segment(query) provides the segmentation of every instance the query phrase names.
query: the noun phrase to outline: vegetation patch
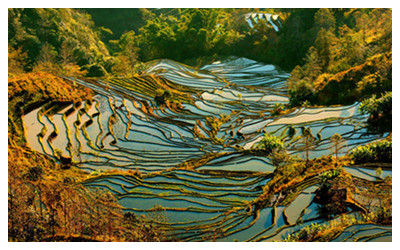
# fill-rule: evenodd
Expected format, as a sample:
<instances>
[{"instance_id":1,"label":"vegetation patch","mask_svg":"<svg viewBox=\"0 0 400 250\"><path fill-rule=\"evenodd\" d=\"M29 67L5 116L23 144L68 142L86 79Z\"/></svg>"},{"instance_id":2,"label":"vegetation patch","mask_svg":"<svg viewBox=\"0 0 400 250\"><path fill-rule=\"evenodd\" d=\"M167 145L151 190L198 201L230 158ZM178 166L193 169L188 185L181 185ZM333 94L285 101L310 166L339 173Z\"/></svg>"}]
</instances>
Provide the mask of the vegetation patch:
<instances>
[{"instance_id":1,"label":"vegetation patch","mask_svg":"<svg viewBox=\"0 0 400 250\"><path fill-rule=\"evenodd\" d=\"M352 150L350 154L355 164L372 163L378 162L387 163L392 163L392 143L391 139L387 139L360 146Z\"/></svg>"}]
</instances>

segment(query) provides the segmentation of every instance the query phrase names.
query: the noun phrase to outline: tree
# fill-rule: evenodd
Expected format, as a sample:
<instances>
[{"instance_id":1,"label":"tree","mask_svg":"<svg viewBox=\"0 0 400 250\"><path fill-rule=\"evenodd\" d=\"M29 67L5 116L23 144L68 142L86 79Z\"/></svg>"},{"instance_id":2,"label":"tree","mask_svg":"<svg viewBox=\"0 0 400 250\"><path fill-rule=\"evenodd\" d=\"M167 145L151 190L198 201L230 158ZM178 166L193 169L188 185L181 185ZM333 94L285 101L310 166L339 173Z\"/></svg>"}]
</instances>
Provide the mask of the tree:
<instances>
[{"instance_id":1,"label":"tree","mask_svg":"<svg viewBox=\"0 0 400 250\"><path fill-rule=\"evenodd\" d=\"M332 49L336 41L336 37L332 31L321 28L318 33L315 42L315 46L317 50L322 72L327 72L327 70L330 64L332 58L333 52L332 54Z\"/></svg>"},{"instance_id":2,"label":"tree","mask_svg":"<svg viewBox=\"0 0 400 250\"><path fill-rule=\"evenodd\" d=\"M360 32L356 32L348 27L347 25L343 25L343 26L339 28L339 36L338 40L339 40L338 44L340 47L335 49L338 55L336 55L338 61L342 60L346 60L346 62L349 66L353 66L362 63L365 59L366 54L367 50L366 44L361 33Z\"/></svg>"},{"instance_id":3,"label":"tree","mask_svg":"<svg viewBox=\"0 0 400 250\"><path fill-rule=\"evenodd\" d=\"M321 8L315 13L314 20L315 24L314 25L317 31L317 32L322 29L324 29L328 31L334 32L334 31L336 27L336 20L330 9L326 8Z\"/></svg>"},{"instance_id":4,"label":"tree","mask_svg":"<svg viewBox=\"0 0 400 250\"><path fill-rule=\"evenodd\" d=\"M297 66L292 70L291 75L289 79L289 88L290 100L291 106L297 106L302 105L305 101L314 102L314 95L315 91L314 82L322 72L322 66L320 57L318 51L315 47L311 46L309 49L305 59L306 63L302 66Z\"/></svg>"},{"instance_id":5,"label":"tree","mask_svg":"<svg viewBox=\"0 0 400 250\"><path fill-rule=\"evenodd\" d=\"M179 57L179 53L174 49L177 47L175 42L177 38L178 26L179 21L176 17L162 15L152 20L147 20L146 24L139 29L138 44L140 51L140 57L142 61L152 60L159 58L168 58L177 60Z\"/></svg>"},{"instance_id":6,"label":"tree","mask_svg":"<svg viewBox=\"0 0 400 250\"><path fill-rule=\"evenodd\" d=\"M138 37L136 36L134 31L130 31L123 34L119 40L115 41L111 41L112 45L115 47L114 50L117 51L115 58L114 63L111 69L112 73L118 76L123 77L132 77L135 72L135 66L138 62L138 54L139 48L137 47L137 43Z\"/></svg>"},{"instance_id":7,"label":"tree","mask_svg":"<svg viewBox=\"0 0 400 250\"><path fill-rule=\"evenodd\" d=\"M261 141L254 146L252 147L254 148L263 151L267 157L271 160L272 164L273 165L282 169L284 169L293 162L293 157L287 152L286 147L283 141L279 138L271 134L267 133L265 133L265 134Z\"/></svg>"},{"instance_id":8,"label":"tree","mask_svg":"<svg viewBox=\"0 0 400 250\"><path fill-rule=\"evenodd\" d=\"M315 39L315 31L313 31L314 20L314 16L317 10L313 8L301 8L297 9L289 9L290 14L284 22L284 25L278 34L279 38L278 43L271 48L276 51L275 55L276 64L285 69L290 71L295 67L304 63L303 59L307 52L310 46L312 46ZM285 10L282 10L282 16L286 15ZM283 53L287 56L282 56ZM271 61L271 58L267 59Z\"/></svg>"},{"instance_id":9,"label":"tree","mask_svg":"<svg viewBox=\"0 0 400 250\"><path fill-rule=\"evenodd\" d=\"M293 107L302 105L305 101L309 101L309 102L313 103L314 101L315 92L313 84L308 81L305 79L301 79L290 87L289 86L290 104Z\"/></svg>"},{"instance_id":10,"label":"tree","mask_svg":"<svg viewBox=\"0 0 400 250\"><path fill-rule=\"evenodd\" d=\"M66 39L61 43L59 55L61 64L63 65L67 65L71 63L73 63L75 64L76 62L74 58L73 52L74 48L74 44L69 38L68 40Z\"/></svg>"},{"instance_id":11,"label":"tree","mask_svg":"<svg viewBox=\"0 0 400 250\"><path fill-rule=\"evenodd\" d=\"M182 17L184 21L182 27L184 29L179 38L181 43L185 44L185 53L189 53L189 55L195 57L199 55L203 55L207 54L214 45L216 41L218 35L217 28L218 21L220 17L220 11L217 9L189 9L186 14Z\"/></svg>"},{"instance_id":12,"label":"tree","mask_svg":"<svg viewBox=\"0 0 400 250\"><path fill-rule=\"evenodd\" d=\"M311 46L308 51L307 55L306 56L306 63L303 67L305 72L304 73L306 77L307 80L311 83L313 83L317 77L321 74L322 70L321 60L318 51L315 47Z\"/></svg>"},{"instance_id":13,"label":"tree","mask_svg":"<svg viewBox=\"0 0 400 250\"><path fill-rule=\"evenodd\" d=\"M42 64L48 63L53 64L56 62L56 58L58 54L54 47L50 44L46 42L42 47L39 54L38 59L38 63L44 63Z\"/></svg>"},{"instance_id":14,"label":"tree","mask_svg":"<svg viewBox=\"0 0 400 250\"><path fill-rule=\"evenodd\" d=\"M355 164L359 164L376 162L380 162L391 163L392 161L392 143L391 139L384 139L384 140L371 143L364 145L359 146L353 149L350 153L351 158L354 160Z\"/></svg>"},{"instance_id":15,"label":"tree","mask_svg":"<svg viewBox=\"0 0 400 250\"><path fill-rule=\"evenodd\" d=\"M26 53L22 52L22 48L15 49L11 46L9 44L8 49L8 74L11 75L13 74L18 75L24 73L27 62L28 56Z\"/></svg>"},{"instance_id":16,"label":"tree","mask_svg":"<svg viewBox=\"0 0 400 250\"><path fill-rule=\"evenodd\" d=\"M138 49L136 45L136 40L137 38L134 31L130 31L128 32L123 34L119 40L118 42L119 48L121 52L119 53L129 58L131 66L132 65L134 65L137 60L137 53Z\"/></svg>"},{"instance_id":17,"label":"tree","mask_svg":"<svg viewBox=\"0 0 400 250\"><path fill-rule=\"evenodd\" d=\"M228 29L229 23L228 15L224 10L216 9L190 8L192 9L184 9L180 10L178 15L170 15L162 14L154 18L147 20L145 25L140 28L137 37L137 44L140 49L140 59L144 61L155 59L166 58L182 61L195 58L211 55L215 53L220 54L229 53L230 56L232 51L227 51L227 48L233 48L233 46L242 36L236 31Z\"/></svg>"},{"instance_id":18,"label":"tree","mask_svg":"<svg viewBox=\"0 0 400 250\"><path fill-rule=\"evenodd\" d=\"M313 147L315 142L315 138L312 133L311 129L309 128L302 127L302 136L304 145L303 148L305 150L306 156L306 165L308 168L309 164L309 152Z\"/></svg>"},{"instance_id":19,"label":"tree","mask_svg":"<svg viewBox=\"0 0 400 250\"><path fill-rule=\"evenodd\" d=\"M343 140L342 139L341 135L337 133L333 134L330 140L333 145L334 151L336 158L336 163L335 163L337 166L338 162L338 155L340 148L341 145Z\"/></svg>"},{"instance_id":20,"label":"tree","mask_svg":"<svg viewBox=\"0 0 400 250\"><path fill-rule=\"evenodd\" d=\"M282 111L283 113L285 107L283 103L275 103L272 108L273 108L272 112L271 113L272 116L276 116L282 114Z\"/></svg>"}]
</instances>

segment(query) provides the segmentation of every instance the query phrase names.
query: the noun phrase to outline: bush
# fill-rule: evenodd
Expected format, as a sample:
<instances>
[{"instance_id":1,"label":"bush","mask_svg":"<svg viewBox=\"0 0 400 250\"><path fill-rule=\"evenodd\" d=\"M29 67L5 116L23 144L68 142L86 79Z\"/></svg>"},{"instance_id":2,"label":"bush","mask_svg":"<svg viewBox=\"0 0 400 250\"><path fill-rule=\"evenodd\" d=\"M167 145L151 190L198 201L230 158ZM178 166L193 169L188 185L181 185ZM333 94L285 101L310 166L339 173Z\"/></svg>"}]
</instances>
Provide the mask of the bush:
<instances>
[{"instance_id":1,"label":"bush","mask_svg":"<svg viewBox=\"0 0 400 250\"><path fill-rule=\"evenodd\" d=\"M299 81L289 89L290 101L290 105L293 107L301 106L305 101L309 101L309 102L313 103L315 96L314 90L312 84L303 79Z\"/></svg>"},{"instance_id":2,"label":"bush","mask_svg":"<svg viewBox=\"0 0 400 250\"><path fill-rule=\"evenodd\" d=\"M285 151L280 150L282 151L273 150L269 157L273 165L279 167L288 165L294 162L294 157L290 154Z\"/></svg>"},{"instance_id":3,"label":"bush","mask_svg":"<svg viewBox=\"0 0 400 250\"><path fill-rule=\"evenodd\" d=\"M107 73L105 69L100 65L99 65L93 64L95 65L86 66L88 67L83 67L85 71L86 69L88 72L86 76L89 77L102 77L106 75Z\"/></svg>"},{"instance_id":4,"label":"bush","mask_svg":"<svg viewBox=\"0 0 400 250\"><path fill-rule=\"evenodd\" d=\"M367 146L361 146L351 151L350 155L351 155L356 164L361 163L363 163L372 162L374 157L373 156L373 151Z\"/></svg>"},{"instance_id":5,"label":"bush","mask_svg":"<svg viewBox=\"0 0 400 250\"><path fill-rule=\"evenodd\" d=\"M167 100L171 99L172 95L170 91L170 90L157 89L156 92L156 97L155 95L154 99L157 105L165 105L167 101Z\"/></svg>"},{"instance_id":6,"label":"bush","mask_svg":"<svg viewBox=\"0 0 400 250\"><path fill-rule=\"evenodd\" d=\"M387 92L377 99L375 95L369 99L365 99L360 105L360 109L363 114L369 114L368 123L368 127L371 132L375 133L392 132L392 92Z\"/></svg>"},{"instance_id":7,"label":"bush","mask_svg":"<svg viewBox=\"0 0 400 250\"><path fill-rule=\"evenodd\" d=\"M318 233L326 229L327 229L328 226L324 224L311 223L313 224L306 226L296 233L289 234L286 239L282 240L285 242L313 241L313 240Z\"/></svg>"},{"instance_id":8,"label":"bush","mask_svg":"<svg viewBox=\"0 0 400 250\"><path fill-rule=\"evenodd\" d=\"M391 163L392 161L392 141L388 140L382 140L384 141L380 141L361 146L358 147L354 149L350 152L350 155L356 164L369 163L374 162L378 162Z\"/></svg>"},{"instance_id":9,"label":"bush","mask_svg":"<svg viewBox=\"0 0 400 250\"><path fill-rule=\"evenodd\" d=\"M265 151L268 155L275 151L277 151L277 152L285 150L286 148L283 142L277 137L267 133L263 136L265 137L256 145L255 146L256 149L259 149Z\"/></svg>"},{"instance_id":10,"label":"bush","mask_svg":"<svg viewBox=\"0 0 400 250\"><path fill-rule=\"evenodd\" d=\"M280 103L275 103L273 107L272 113L271 114L272 116L276 116L282 114L285 108L284 104Z\"/></svg>"}]
</instances>

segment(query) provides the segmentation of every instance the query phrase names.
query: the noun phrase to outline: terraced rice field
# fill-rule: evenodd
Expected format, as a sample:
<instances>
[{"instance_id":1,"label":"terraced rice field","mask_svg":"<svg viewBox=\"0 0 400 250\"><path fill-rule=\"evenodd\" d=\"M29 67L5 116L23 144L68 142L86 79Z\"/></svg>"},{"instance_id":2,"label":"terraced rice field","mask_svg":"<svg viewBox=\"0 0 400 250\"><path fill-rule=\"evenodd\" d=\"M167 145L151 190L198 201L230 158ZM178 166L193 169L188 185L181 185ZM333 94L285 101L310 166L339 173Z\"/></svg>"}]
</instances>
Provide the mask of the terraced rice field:
<instances>
[{"instance_id":1,"label":"terraced rice field","mask_svg":"<svg viewBox=\"0 0 400 250\"><path fill-rule=\"evenodd\" d=\"M49 114L44 106L24 116L28 144L36 151L52 156L59 154L70 159L79 168L92 172L94 177L84 184L88 186L105 188L116 194L121 205L128 211L148 215L162 212L164 220L156 222L168 230L168 239L183 241L272 241L279 240L306 225L317 222L325 222L319 217L317 206L313 201L315 182L309 181L301 185L302 190L288 206L271 206L255 211L249 204L262 194L262 187L270 180L274 167L266 157L252 155L242 152L261 140L265 131L283 138L291 153L304 157L304 151L300 137L301 129L308 126L318 139L310 154L311 158L332 154L330 138L334 133L340 133L345 141L339 153L344 154L353 147L379 139L378 136L366 135L365 125L367 117L359 114L358 103L347 106L324 108L300 108L282 116L271 116L274 104L288 102L287 89L288 74L271 65L266 65L243 58L221 61L196 69L168 60L159 60L148 63L147 69L141 77L129 79L95 80L91 79L70 79L96 91L94 99L65 107L54 114ZM348 227L336 240L384 241L391 238L391 228L372 225ZM371 181L375 180L372 170L349 167L349 172L356 177ZM156 104L155 98L160 89L168 89L176 102L170 101L163 105ZM119 170L118 174L100 175L103 170ZM391 175L391 171L384 171L383 175ZM135 174L121 174L129 170Z\"/></svg>"}]
</instances>

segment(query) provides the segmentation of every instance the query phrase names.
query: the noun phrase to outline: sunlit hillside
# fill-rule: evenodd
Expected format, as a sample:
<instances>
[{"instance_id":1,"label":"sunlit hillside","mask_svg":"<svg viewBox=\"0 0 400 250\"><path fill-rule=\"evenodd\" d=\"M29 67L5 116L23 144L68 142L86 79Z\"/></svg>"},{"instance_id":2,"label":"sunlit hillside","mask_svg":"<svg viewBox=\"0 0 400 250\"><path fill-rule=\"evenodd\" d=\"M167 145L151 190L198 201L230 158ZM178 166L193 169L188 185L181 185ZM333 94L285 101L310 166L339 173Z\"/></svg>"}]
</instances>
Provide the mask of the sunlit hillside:
<instances>
[{"instance_id":1,"label":"sunlit hillside","mask_svg":"<svg viewBox=\"0 0 400 250\"><path fill-rule=\"evenodd\" d=\"M8 78L8 241L75 241L150 242L154 241L191 242L270 242L274 241L307 242L392 241L392 74L391 9L247 9L9 9Z\"/></svg>"}]
</instances>

